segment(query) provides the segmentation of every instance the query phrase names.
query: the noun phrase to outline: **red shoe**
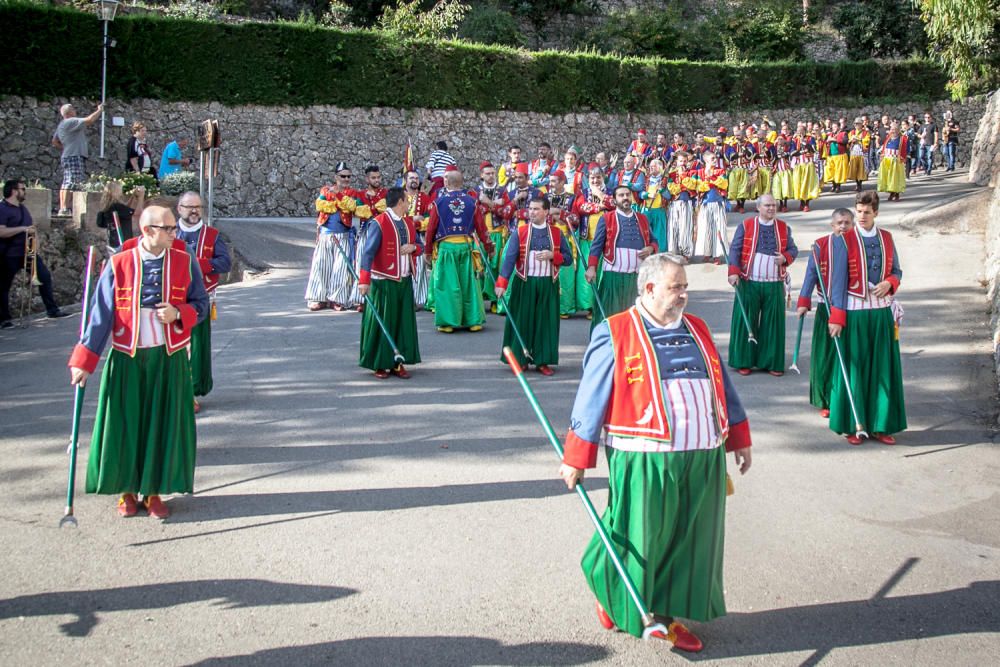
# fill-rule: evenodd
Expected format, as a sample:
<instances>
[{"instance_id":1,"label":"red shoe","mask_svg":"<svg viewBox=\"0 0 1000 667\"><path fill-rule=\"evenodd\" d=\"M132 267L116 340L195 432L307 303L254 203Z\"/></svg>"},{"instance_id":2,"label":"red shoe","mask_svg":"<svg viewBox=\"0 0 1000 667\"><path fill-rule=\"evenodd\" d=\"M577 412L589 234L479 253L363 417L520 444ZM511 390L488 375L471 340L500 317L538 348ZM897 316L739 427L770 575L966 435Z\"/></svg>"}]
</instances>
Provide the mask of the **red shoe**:
<instances>
[{"instance_id":1,"label":"red shoe","mask_svg":"<svg viewBox=\"0 0 1000 667\"><path fill-rule=\"evenodd\" d=\"M342 305L334 303L331 307L333 311L338 312L343 312L345 309Z\"/></svg>"},{"instance_id":2,"label":"red shoe","mask_svg":"<svg viewBox=\"0 0 1000 667\"><path fill-rule=\"evenodd\" d=\"M361 304L356 307L356 311L359 313L363 313L365 308L365 304Z\"/></svg>"},{"instance_id":3,"label":"red shoe","mask_svg":"<svg viewBox=\"0 0 1000 667\"><path fill-rule=\"evenodd\" d=\"M737 206L734 210L738 213L744 213L744 207L742 206Z\"/></svg>"},{"instance_id":4,"label":"red shoe","mask_svg":"<svg viewBox=\"0 0 1000 667\"><path fill-rule=\"evenodd\" d=\"M700 639L681 623L675 621L668 626L668 632L666 635L658 631L651 634L651 636L660 639L664 639L672 642L675 648L682 651L695 653L701 651L704 646Z\"/></svg>"},{"instance_id":5,"label":"red shoe","mask_svg":"<svg viewBox=\"0 0 1000 667\"><path fill-rule=\"evenodd\" d=\"M545 376L550 376L554 375L554 370L549 367L550 366L544 365L538 365L537 369L539 373Z\"/></svg>"},{"instance_id":6,"label":"red shoe","mask_svg":"<svg viewBox=\"0 0 1000 667\"><path fill-rule=\"evenodd\" d=\"M595 602L598 620L602 627L608 630L611 630L615 629L615 625L599 602L595 600Z\"/></svg>"},{"instance_id":7,"label":"red shoe","mask_svg":"<svg viewBox=\"0 0 1000 667\"><path fill-rule=\"evenodd\" d=\"M411 377L401 363L398 366L390 371L391 374L396 376L402 379L408 379Z\"/></svg>"},{"instance_id":8,"label":"red shoe","mask_svg":"<svg viewBox=\"0 0 1000 667\"><path fill-rule=\"evenodd\" d=\"M195 414L197 414L201 411L201 406L198 400L194 398L193 410Z\"/></svg>"},{"instance_id":9,"label":"red shoe","mask_svg":"<svg viewBox=\"0 0 1000 667\"><path fill-rule=\"evenodd\" d=\"M158 495L147 496L144 502L147 511L150 516L159 519L167 519L170 515L170 511Z\"/></svg>"},{"instance_id":10,"label":"red shoe","mask_svg":"<svg viewBox=\"0 0 1000 667\"><path fill-rule=\"evenodd\" d=\"M830 410L825 408L820 410L820 416L823 418L829 418L830 414Z\"/></svg>"},{"instance_id":11,"label":"red shoe","mask_svg":"<svg viewBox=\"0 0 1000 667\"><path fill-rule=\"evenodd\" d=\"M389 376L389 371L385 369L378 369L374 371L374 376L379 379L387 379Z\"/></svg>"},{"instance_id":12,"label":"red shoe","mask_svg":"<svg viewBox=\"0 0 1000 667\"><path fill-rule=\"evenodd\" d=\"M811 210L811 209L808 204L804 206L802 210L804 212L810 212Z\"/></svg>"},{"instance_id":13,"label":"red shoe","mask_svg":"<svg viewBox=\"0 0 1000 667\"><path fill-rule=\"evenodd\" d=\"M896 445L896 440L892 435L886 434L875 434L874 438L879 442L886 445Z\"/></svg>"},{"instance_id":14,"label":"red shoe","mask_svg":"<svg viewBox=\"0 0 1000 667\"><path fill-rule=\"evenodd\" d=\"M769 374L775 377L780 377L784 375L784 371L778 371L773 370L769 371Z\"/></svg>"},{"instance_id":15,"label":"red shoe","mask_svg":"<svg viewBox=\"0 0 1000 667\"><path fill-rule=\"evenodd\" d=\"M752 372L750 368L740 368L736 371L741 375L744 376L748 376Z\"/></svg>"},{"instance_id":16,"label":"red shoe","mask_svg":"<svg viewBox=\"0 0 1000 667\"><path fill-rule=\"evenodd\" d=\"M852 434L845 437L849 444L856 446L861 445L863 441L861 437Z\"/></svg>"},{"instance_id":17,"label":"red shoe","mask_svg":"<svg viewBox=\"0 0 1000 667\"><path fill-rule=\"evenodd\" d=\"M804 202L800 202L798 210L801 211L802 211L806 210Z\"/></svg>"},{"instance_id":18,"label":"red shoe","mask_svg":"<svg viewBox=\"0 0 1000 667\"><path fill-rule=\"evenodd\" d=\"M129 493L122 495L118 501L117 510L122 517L131 517L136 515L138 510L136 495Z\"/></svg>"},{"instance_id":19,"label":"red shoe","mask_svg":"<svg viewBox=\"0 0 1000 667\"><path fill-rule=\"evenodd\" d=\"M326 306L326 304L320 303L313 303L308 306L308 311L315 312L324 309Z\"/></svg>"}]
</instances>

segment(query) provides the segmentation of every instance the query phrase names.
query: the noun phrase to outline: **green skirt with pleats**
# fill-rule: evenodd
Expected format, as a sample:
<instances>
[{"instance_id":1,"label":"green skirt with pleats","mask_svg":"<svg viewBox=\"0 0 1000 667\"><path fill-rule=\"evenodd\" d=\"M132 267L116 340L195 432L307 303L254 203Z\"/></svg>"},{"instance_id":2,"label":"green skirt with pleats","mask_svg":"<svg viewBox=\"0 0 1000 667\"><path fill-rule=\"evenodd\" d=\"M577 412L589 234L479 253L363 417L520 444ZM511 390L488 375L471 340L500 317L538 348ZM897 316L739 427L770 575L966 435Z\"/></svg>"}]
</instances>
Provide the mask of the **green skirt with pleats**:
<instances>
[{"instance_id":1,"label":"green skirt with pleats","mask_svg":"<svg viewBox=\"0 0 1000 667\"><path fill-rule=\"evenodd\" d=\"M605 270L598 276L598 293L605 312L606 317L622 312L634 305L638 296L637 273L622 273L609 270ZM591 322L591 330L599 324L601 320L599 314L595 314Z\"/></svg>"},{"instance_id":2,"label":"green skirt with pleats","mask_svg":"<svg viewBox=\"0 0 1000 667\"><path fill-rule=\"evenodd\" d=\"M899 345L891 308L847 311L846 324L841 335L842 347L846 360L846 367L860 423L868 433L892 434L905 430L907 426ZM833 373L830 400L830 414L829 426L836 434L855 433L855 424L842 373Z\"/></svg>"},{"instance_id":3,"label":"green skirt with pleats","mask_svg":"<svg viewBox=\"0 0 1000 667\"><path fill-rule=\"evenodd\" d=\"M748 341L747 328L739 308L739 302L734 295L729 346L729 365L734 368L755 368L771 371L784 371L785 357L785 298L783 282L763 282L740 280L736 285L756 340L756 344Z\"/></svg>"},{"instance_id":4,"label":"green skirt with pleats","mask_svg":"<svg viewBox=\"0 0 1000 667\"><path fill-rule=\"evenodd\" d=\"M192 492L196 450L196 435L193 402L192 376L187 353L183 349L169 356L164 346L137 350L134 358L114 349L109 353L102 375L95 423L90 449L86 480L86 492L104 494L141 493L145 496Z\"/></svg>"},{"instance_id":5,"label":"green skirt with pleats","mask_svg":"<svg viewBox=\"0 0 1000 667\"><path fill-rule=\"evenodd\" d=\"M211 319L208 315L205 320L195 326L191 334L191 351L190 364L192 373L194 396L206 396L211 392L213 385L211 349Z\"/></svg>"},{"instance_id":6,"label":"green skirt with pleats","mask_svg":"<svg viewBox=\"0 0 1000 667\"><path fill-rule=\"evenodd\" d=\"M504 331L503 346L510 346L522 367L526 365L527 361L511 324L511 317L513 317L536 366L558 364L558 352L560 327L558 283L547 277L530 277L523 281L515 275L510 282L507 295L510 307ZM501 353L501 361L505 360Z\"/></svg>"},{"instance_id":7,"label":"green skirt with pleats","mask_svg":"<svg viewBox=\"0 0 1000 667\"><path fill-rule=\"evenodd\" d=\"M398 282L386 279L380 280L372 280L369 296L404 358L404 365L420 363L420 359L412 281L410 277L404 277ZM370 370L391 369L398 365L394 358L393 349L380 327L372 309L367 306L362 317L359 366Z\"/></svg>"},{"instance_id":8,"label":"green skirt with pleats","mask_svg":"<svg viewBox=\"0 0 1000 667\"><path fill-rule=\"evenodd\" d=\"M602 521L625 567L649 611L658 615L706 622L725 614L723 575L726 468L724 447L709 450L660 454L623 451L607 448L609 471L609 500ZM642 620L599 536L595 533L584 553L582 564L585 577L595 596L618 628L635 636L642 636Z\"/></svg>"},{"instance_id":9,"label":"green skirt with pleats","mask_svg":"<svg viewBox=\"0 0 1000 667\"><path fill-rule=\"evenodd\" d=\"M818 304L813 327L809 376L810 380L810 404L819 409L828 409L830 404L830 391L834 374L839 374L840 370L837 365L835 348L828 331L828 312L825 304Z\"/></svg>"},{"instance_id":10,"label":"green skirt with pleats","mask_svg":"<svg viewBox=\"0 0 1000 667\"><path fill-rule=\"evenodd\" d=\"M485 317L480 280L474 270L471 245L441 242L438 246L438 252L434 267L433 289L434 297L435 327L445 327L464 328L483 325Z\"/></svg>"},{"instance_id":11,"label":"green skirt with pleats","mask_svg":"<svg viewBox=\"0 0 1000 667\"><path fill-rule=\"evenodd\" d=\"M490 258L490 267L492 270L492 275L495 277L500 275L500 269L506 244L504 238L504 234L501 230L500 232L490 232L489 237L494 247L494 251ZM484 301L493 302L496 314L502 314L506 311L503 303L498 301L495 294L495 285L489 281L489 273L484 271L482 278L483 296Z\"/></svg>"},{"instance_id":12,"label":"green skirt with pleats","mask_svg":"<svg viewBox=\"0 0 1000 667\"><path fill-rule=\"evenodd\" d=\"M559 314L570 316L576 313L578 309L577 282L577 276L578 268L575 262L572 264L560 267L558 280L559 290Z\"/></svg>"},{"instance_id":13,"label":"green skirt with pleats","mask_svg":"<svg viewBox=\"0 0 1000 667\"><path fill-rule=\"evenodd\" d=\"M586 270L591 244L591 240L577 240L582 260L578 259L576 265L576 271L574 275L576 283L574 291L576 299L576 310L581 311L590 311L597 308L594 304L593 291L591 285L586 279ZM601 271L601 263L598 264L598 281Z\"/></svg>"}]
</instances>

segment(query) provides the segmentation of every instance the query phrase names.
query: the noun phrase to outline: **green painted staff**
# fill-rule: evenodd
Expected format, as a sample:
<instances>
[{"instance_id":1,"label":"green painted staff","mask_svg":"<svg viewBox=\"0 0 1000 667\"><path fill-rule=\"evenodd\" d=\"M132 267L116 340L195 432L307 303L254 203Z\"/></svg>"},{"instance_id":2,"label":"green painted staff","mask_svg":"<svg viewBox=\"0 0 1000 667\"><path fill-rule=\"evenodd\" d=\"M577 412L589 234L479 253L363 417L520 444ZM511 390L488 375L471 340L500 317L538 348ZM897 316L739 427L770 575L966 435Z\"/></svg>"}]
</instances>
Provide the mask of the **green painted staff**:
<instances>
[{"instance_id":1,"label":"green painted staff","mask_svg":"<svg viewBox=\"0 0 1000 667\"><path fill-rule=\"evenodd\" d=\"M525 358L533 362L534 358L528 349L524 339L521 334L511 311L507 291L500 298L505 310L505 316L510 323L513 331L522 349L522 352ZM496 285L496 278L492 271L489 260L489 256L485 251L478 238L474 236L476 247L479 251L483 259L483 264L492 285ZM504 249L500 249L501 254Z\"/></svg>"},{"instance_id":2,"label":"green painted staff","mask_svg":"<svg viewBox=\"0 0 1000 667\"><path fill-rule=\"evenodd\" d=\"M74 515L75 477L81 416L84 398L85 387L82 383L75 386L75 391L71 435L68 454L70 459L69 466L67 496L65 512L59 523L60 527L68 526L77 527L78 523ZM89 316L91 297L92 274L94 259L94 249L92 245L88 251L84 281L83 304L81 311L80 338L83 338Z\"/></svg>"},{"instance_id":3,"label":"green painted staff","mask_svg":"<svg viewBox=\"0 0 1000 667\"><path fill-rule=\"evenodd\" d=\"M798 374L801 374L800 370L797 365L804 323L804 314L799 316L796 340L795 346L793 354L793 360L788 370L792 370Z\"/></svg>"},{"instance_id":4,"label":"green painted staff","mask_svg":"<svg viewBox=\"0 0 1000 667\"><path fill-rule=\"evenodd\" d=\"M646 639L658 632L665 636L669 633L662 623L657 623L643 602L634 584L615 550L610 538L581 481L576 484L574 488L584 504L585 508L599 535L615 568L619 574L642 619L644 627L642 638ZM529 384L524 376L523 371L510 347L505 347L503 352L538 419L550 443L556 451L561 461L563 454L563 449L549 421L537 400Z\"/></svg>"},{"instance_id":5,"label":"green painted staff","mask_svg":"<svg viewBox=\"0 0 1000 667\"><path fill-rule=\"evenodd\" d=\"M736 298L737 305L748 332L748 343L757 344L758 342L753 333L741 296L739 286L738 280L737 284L733 286ZM718 235L727 257L729 256L729 249L725 241L722 231L719 230Z\"/></svg>"},{"instance_id":6,"label":"green painted staff","mask_svg":"<svg viewBox=\"0 0 1000 667\"><path fill-rule=\"evenodd\" d=\"M368 307L374 316L379 327L393 351L394 361L401 364L406 360L400 352L397 344L389 332L387 327L369 295L363 295ZM353 265L354 264L340 244L336 234L333 234L333 240L355 282L359 283L360 279Z\"/></svg>"},{"instance_id":7,"label":"green painted staff","mask_svg":"<svg viewBox=\"0 0 1000 667\"><path fill-rule=\"evenodd\" d=\"M856 431L855 434L857 438L869 438L868 434L864 429L859 418L850 384L850 382L840 344L839 337L831 336L834 344L841 372L845 383L845 387L855 424ZM828 317L832 315L828 296L819 270L820 264L815 245L811 250L815 266L817 270L818 284L828 313Z\"/></svg>"}]
</instances>

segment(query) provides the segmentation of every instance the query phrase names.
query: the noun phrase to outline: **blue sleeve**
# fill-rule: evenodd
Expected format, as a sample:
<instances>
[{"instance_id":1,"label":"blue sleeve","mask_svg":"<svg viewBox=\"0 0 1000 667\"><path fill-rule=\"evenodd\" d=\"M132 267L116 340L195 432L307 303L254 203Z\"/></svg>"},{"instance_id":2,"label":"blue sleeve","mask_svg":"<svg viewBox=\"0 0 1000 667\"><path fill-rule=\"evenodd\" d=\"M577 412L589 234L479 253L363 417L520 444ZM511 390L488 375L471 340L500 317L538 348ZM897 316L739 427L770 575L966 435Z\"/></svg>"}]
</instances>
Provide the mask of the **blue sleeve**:
<instances>
[{"instance_id":1,"label":"blue sleeve","mask_svg":"<svg viewBox=\"0 0 1000 667\"><path fill-rule=\"evenodd\" d=\"M570 426L577 437L592 443L597 443L604 423L613 385L614 353L607 322L603 322L595 328L583 360L583 375L578 388L571 415Z\"/></svg>"},{"instance_id":2,"label":"blue sleeve","mask_svg":"<svg viewBox=\"0 0 1000 667\"><path fill-rule=\"evenodd\" d=\"M841 310L846 310L848 273L847 252L847 246L842 236L830 239L833 247L829 301L830 305Z\"/></svg>"},{"instance_id":3,"label":"blue sleeve","mask_svg":"<svg viewBox=\"0 0 1000 667\"><path fill-rule=\"evenodd\" d=\"M566 235L560 233L560 252L563 258L562 266L569 266L574 263L574 259L571 247L569 245Z\"/></svg>"},{"instance_id":4,"label":"blue sleeve","mask_svg":"<svg viewBox=\"0 0 1000 667\"><path fill-rule=\"evenodd\" d=\"M646 182L645 175L640 172L636 178L632 181L631 185L631 189L635 192L639 193L645 189L645 184Z\"/></svg>"},{"instance_id":5,"label":"blue sleeve","mask_svg":"<svg viewBox=\"0 0 1000 667\"><path fill-rule=\"evenodd\" d=\"M793 259L797 258L798 254L798 249L794 241L791 228L786 226L788 236L787 239L787 246L786 251Z\"/></svg>"},{"instance_id":6,"label":"blue sleeve","mask_svg":"<svg viewBox=\"0 0 1000 667\"><path fill-rule=\"evenodd\" d=\"M110 260L98 279L91 297L89 319L85 327L80 343L96 355L101 355L112 330L114 313L114 279Z\"/></svg>"},{"instance_id":7,"label":"blue sleeve","mask_svg":"<svg viewBox=\"0 0 1000 667\"><path fill-rule=\"evenodd\" d=\"M900 267L898 253L894 243L893 245L893 249L891 271L891 275L895 276L897 280L901 280L902 274L901 265Z\"/></svg>"},{"instance_id":8,"label":"blue sleeve","mask_svg":"<svg viewBox=\"0 0 1000 667\"><path fill-rule=\"evenodd\" d=\"M741 268L740 263L745 233L745 229L743 224L739 224L736 228L730 244L728 258L728 264L734 267Z\"/></svg>"},{"instance_id":9,"label":"blue sleeve","mask_svg":"<svg viewBox=\"0 0 1000 667\"><path fill-rule=\"evenodd\" d=\"M814 289L816 289L817 277L818 276L814 259L814 255L810 253L805 274L799 296L801 298L810 298Z\"/></svg>"},{"instance_id":10,"label":"blue sleeve","mask_svg":"<svg viewBox=\"0 0 1000 667\"><path fill-rule=\"evenodd\" d=\"M189 256L191 269L192 281L187 294L187 303L195 308L198 315L197 322L199 324L207 318L210 312L210 298L204 286L204 281L202 273L198 265L197 260Z\"/></svg>"},{"instance_id":11,"label":"blue sleeve","mask_svg":"<svg viewBox=\"0 0 1000 667\"><path fill-rule=\"evenodd\" d=\"M726 369L725 365L721 365L721 369L727 405L728 415L729 422L731 426L746 421L747 417L741 401Z\"/></svg>"},{"instance_id":12,"label":"blue sleeve","mask_svg":"<svg viewBox=\"0 0 1000 667\"><path fill-rule=\"evenodd\" d=\"M381 244L382 238L382 232L380 224L376 224L370 226L366 239L362 254L361 263L361 269L365 271L370 271L375 256Z\"/></svg>"},{"instance_id":13,"label":"blue sleeve","mask_svg":"<svg viewBox=\"0 0 1000 667\"><path fill-rule=\"evenodd\" d=\"M500 269L500 276L506 279L510 278L515 268L519 252L519 238L517 234L511 234L508 239L507 244L504 250L503 260Z\"/></svg>"},{"instance_id":14,"label":"blue sleeve","mask_svg":"<svg viewBox=\"0 0 1000 667\"><path fill-rule=\"evenodd\" d=\"M210 262L212 267L212 273L219 274L228 273L232 267L232 262L230 253L228 247L220 235L216 240L212 258Z\"/></svg>"},{"instance_id":15,"label":"blue sleeve","mask_svg":"<svg viewBox=\"0 0 1000 667\"><path fill-rule=\"evenodd\" d=\"M606 227L605 216L602 214L596 226L593 240L590 248L589 257L593 257L600 258L603 254L606 241Z\"/></svg>"}]
</instances>

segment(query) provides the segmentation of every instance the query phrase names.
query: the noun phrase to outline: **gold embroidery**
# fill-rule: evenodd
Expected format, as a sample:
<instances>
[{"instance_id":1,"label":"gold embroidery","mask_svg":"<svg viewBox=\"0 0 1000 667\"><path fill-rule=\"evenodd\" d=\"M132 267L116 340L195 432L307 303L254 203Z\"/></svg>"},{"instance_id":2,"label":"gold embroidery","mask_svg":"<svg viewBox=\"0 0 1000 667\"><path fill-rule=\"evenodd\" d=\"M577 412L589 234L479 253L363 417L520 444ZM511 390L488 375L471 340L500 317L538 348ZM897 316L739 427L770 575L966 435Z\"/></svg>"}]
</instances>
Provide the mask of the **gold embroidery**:
<instances>
[{"instance_id":1,"label":"gold embroidery","mask_svg":"<svg viewBox=\"0 0 1000 667\"><path fill-rule=\"evenodd\" d=\"M637 377L628 377L626 378L629 385L636 382L641 382L645 381L643 376L639 376Z\"/></svg>"}]
</instances>

